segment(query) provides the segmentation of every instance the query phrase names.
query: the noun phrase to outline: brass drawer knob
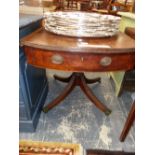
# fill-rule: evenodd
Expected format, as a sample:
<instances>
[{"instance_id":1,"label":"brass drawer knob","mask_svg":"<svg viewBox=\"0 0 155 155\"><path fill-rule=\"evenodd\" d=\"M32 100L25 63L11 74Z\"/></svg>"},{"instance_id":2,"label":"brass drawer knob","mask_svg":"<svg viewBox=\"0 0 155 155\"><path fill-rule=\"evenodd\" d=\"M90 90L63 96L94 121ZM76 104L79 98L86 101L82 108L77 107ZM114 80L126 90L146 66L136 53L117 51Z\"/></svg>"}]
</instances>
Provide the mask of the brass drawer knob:
<instances>
[{"instance_id":1,"label":"brass drawer knob","mask_svg":"<svg viewBox=\"0 0 155 155\"><path fill-rule=\"evenodd\" d=\"M103 57L100 61L100 64L103 66L107 66L111 64L112 60L111 57L105 56L107 57Z\"/></svg>"},{"instance_id":2,"label":"brass drawer knob","mask_svg":"<svg viewBox=\"0 0 155 155\"><path fill-rule=\"evenodd\" d=\"M53 55L51 58L51 62L54 64L62 64L64 61L63 57L60 55Z\"/></svg>"}]
</instances>

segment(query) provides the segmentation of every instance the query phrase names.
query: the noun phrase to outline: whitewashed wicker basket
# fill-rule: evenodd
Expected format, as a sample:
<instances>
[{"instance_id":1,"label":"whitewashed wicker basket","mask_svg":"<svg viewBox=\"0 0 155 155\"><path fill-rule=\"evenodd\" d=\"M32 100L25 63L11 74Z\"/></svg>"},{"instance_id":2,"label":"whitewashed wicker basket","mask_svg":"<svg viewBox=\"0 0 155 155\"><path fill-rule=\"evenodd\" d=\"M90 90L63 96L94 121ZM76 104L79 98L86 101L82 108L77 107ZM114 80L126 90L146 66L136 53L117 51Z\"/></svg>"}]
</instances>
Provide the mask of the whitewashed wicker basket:
<instances>
[{"instance_id":1,"label":"whitewashed wicker basket","mask_svg":"<svg viewBox=\"0 0 155 155\"><path fill-rule=\"evenodd\" d=\"M111 36L116 35L119 29L119 25L121 18L117 16L109 15L105 15L97 13L81 12L76 11L74 12L69 12L57 11L55 12L46 12L44 15L45 19L44 20L44 24L45 30L46 30L53 33L67 36L78 37L107 37Z\"/></svg>"}]
</instances>

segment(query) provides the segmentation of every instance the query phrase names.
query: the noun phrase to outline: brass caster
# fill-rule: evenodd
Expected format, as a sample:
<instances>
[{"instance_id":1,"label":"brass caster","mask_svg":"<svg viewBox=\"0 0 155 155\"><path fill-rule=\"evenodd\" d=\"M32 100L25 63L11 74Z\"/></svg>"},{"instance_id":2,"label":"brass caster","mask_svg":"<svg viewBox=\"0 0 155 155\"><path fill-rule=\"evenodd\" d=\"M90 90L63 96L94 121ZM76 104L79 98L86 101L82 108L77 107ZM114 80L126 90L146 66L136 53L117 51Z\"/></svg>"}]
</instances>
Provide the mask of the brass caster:
<instances>
[{"instance_id":1,"label":"brass caster","mask_svg":"<svg viewBox=\"0 0 155 155\"><path fill-rule=\"evenodd\" d=\"M42 109L44 113L47 113L49 110L49 108L47 107L45 107Z\"/></svg>"},{"instance_id":2,"label":"brass caster","mask_svg":"<svg viewBox=\"0 0 155 155\"><path fill-rule=\"evenodd\" d=\"M108 109L109 110L105 111L105 115L108 116L110 115L112 111Z\"/></svg>"}]
</instances>

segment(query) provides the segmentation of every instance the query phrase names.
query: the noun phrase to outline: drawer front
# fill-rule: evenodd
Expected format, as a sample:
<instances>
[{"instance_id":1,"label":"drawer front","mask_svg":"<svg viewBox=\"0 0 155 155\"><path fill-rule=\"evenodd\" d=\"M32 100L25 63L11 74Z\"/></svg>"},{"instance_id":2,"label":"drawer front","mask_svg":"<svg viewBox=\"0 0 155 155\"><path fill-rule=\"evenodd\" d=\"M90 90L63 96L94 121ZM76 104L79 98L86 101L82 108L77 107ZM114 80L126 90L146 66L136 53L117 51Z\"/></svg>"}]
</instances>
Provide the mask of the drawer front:
<instances>
[{"instance_id":1,"label":"drawer front","mask_svg":"<svg viewBox=\"0 0 155 155\"><path fill-rule=\"evenodd\" d=\"M27 56L28 63L34 66L45 68L61 70L72 71L109 71L128 70L134 68L134 52L125 54L118 54L120 53L114 54L110 53L110 54L83 53L69 52L65 52L51 51L33 48L29 47L25 47L26 56Z\"/></svg>"}]
</instances>

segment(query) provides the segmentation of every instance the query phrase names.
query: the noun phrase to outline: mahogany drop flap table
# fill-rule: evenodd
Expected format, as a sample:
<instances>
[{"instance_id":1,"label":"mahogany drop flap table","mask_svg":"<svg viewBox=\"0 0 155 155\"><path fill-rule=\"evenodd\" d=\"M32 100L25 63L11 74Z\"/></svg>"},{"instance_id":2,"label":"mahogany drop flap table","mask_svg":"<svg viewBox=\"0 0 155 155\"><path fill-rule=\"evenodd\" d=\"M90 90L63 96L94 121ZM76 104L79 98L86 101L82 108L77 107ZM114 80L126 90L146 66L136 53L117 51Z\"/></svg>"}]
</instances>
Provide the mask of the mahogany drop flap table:
<instances>
[{"instance_id":1,"label":"mahogany drop flap table","mask_svg":"<svg viewBox=\"0 0 155 155\"><path fill-rule=\"evenodd\" d=\"M21 45L24 46L24 50L27 58L28 63L36 67L43 68L53 69L65 71L71 71L74 73L70 77L66 78L59 77L55 75L54 78L63 82L68 82L68 83L63 92L61 92L59 96L46 106L43 109L44 112L47 112L55 106L57 105L72 91L75 86L80 86L80 87L86 95L95 105L98 108L102 111L107 115L111 113L110 109L100 101L96 97L88 86L87 84L90 84L96 82L100 82L100 78L92 79L88 79L84 76L84 72L104 72L111 71L130 70L134 68L135 62L135 47L134 40L125 34L120 32L116 35L112 37L102 38L79 38L63 36L50 33L41 28L29 35L21 39Z\"/></svg>"}]
</instances>

